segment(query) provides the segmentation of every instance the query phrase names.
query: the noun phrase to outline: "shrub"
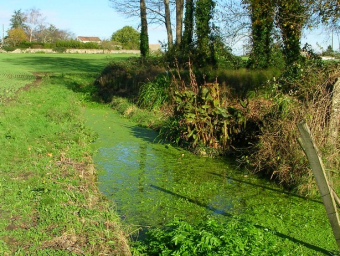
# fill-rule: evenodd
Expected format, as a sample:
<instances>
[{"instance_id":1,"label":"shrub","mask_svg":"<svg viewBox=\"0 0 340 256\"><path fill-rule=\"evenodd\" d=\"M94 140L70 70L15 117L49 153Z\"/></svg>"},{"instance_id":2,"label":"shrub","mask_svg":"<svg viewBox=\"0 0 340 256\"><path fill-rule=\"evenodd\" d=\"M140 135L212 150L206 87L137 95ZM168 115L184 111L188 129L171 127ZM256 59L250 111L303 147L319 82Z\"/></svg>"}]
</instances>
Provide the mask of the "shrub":
<instances>
[{"instance_id":1,"label":"shrub","mask_svg":"<svg viewBox=\"0 0 340 256\"><path fill-rule=\"evenodd\" d=\"M137 97L140 91L140 87L144 84L153 80L157 75L166 71L163 64L161 64L161 60L158 58L132 58L120 62L116 61L109 64L102 72L98 79L96 79L95 84L99 98L106 102L110 102L113 95L120 96L125 96L131 98Z\"/></svg>"},{"instance_id":2,"label":"shrub","mask_svg":"<svg viewBox=\"0 0 340 256\"><path fill-rule=\"evenodd\" d=\"M1 49L3 49L8 52L9 52L13 51L17 49L16 47L9 46L5 46Z\"/></svg>"},{"instance_id":3,"label":"shrub","mask_svg":"<svg viewBox=\"0 0 340 256\"><path fill-rule=\"evenodd\" d=\"M59 53L65 53L67 49L64 47L55 47L54 49L53 47L53 51Z\"/></svg>"},{"instance_id":4,"label":"shrub","mask_svg":"<svg viewBox=\"0 0 340 256\"><path fill-rule=\"evenodd\" d=\"M187 222L176 219L167 225L163 229L159 228L151 229L147 232L147 237L145 241L135 242L133 249L136 255L212 255L285 255L284 249L279 248L277 240L274 236L274 232L266 230L262 230L248 222L242 221L238 219L231 219L227 224L219 224L214 219L210 219L195 224L190 224Z\"/></svg>"},{"instance_id":5,"label":"shrub","mask_svg":"<svg viewBox=\"0 0 340 256\"><path fill-rule=\"evenodd\" d=\"M44 48L42 44L32 44L31 47L33 49L43 49Z\"/></svg>"},{"instance_id":6,"label":"shrub","mask_svg":"<svg viewBox=\"0 0 340 256\"><path fill-rule=\"evenodd\" d=\"M263 117L258 124L261 131L254 152L247 158L252 166L255 168L255 172L259 172L270 176L270 177L287 186L292 187L298 186L299 191L306 194L313 192L313 183L311 170L309 169L307 160L297 141L299 135L297 129L296 124L302 120L306 120L309 127L319 148L323 152L325 163L334 169L339 169L339 149L330 149L327 142L329 121L331 106L333 85L336 78L340 77L339 64L332 64L332 66L323 65L322 67L314 65L306 66L301 71L301 79L295 80L294 89L285 94L282 90L282 80L276 81L272 81L273 87L272 104L267 108L266 113L262 113Z\"/></svg>"}]
</instances>

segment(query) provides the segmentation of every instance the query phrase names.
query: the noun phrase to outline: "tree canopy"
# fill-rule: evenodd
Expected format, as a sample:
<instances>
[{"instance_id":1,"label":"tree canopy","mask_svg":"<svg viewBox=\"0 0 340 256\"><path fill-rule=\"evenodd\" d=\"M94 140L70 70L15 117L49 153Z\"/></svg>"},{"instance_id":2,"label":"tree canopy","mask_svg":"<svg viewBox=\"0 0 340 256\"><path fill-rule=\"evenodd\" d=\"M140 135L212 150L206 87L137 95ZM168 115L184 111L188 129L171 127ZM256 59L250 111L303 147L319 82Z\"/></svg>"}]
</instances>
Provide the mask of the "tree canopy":
<instances>
[{"instance_id":1,"label":"tree canopy","mask_svg":"<svg viewBox=\"0 0 340 256\"><path fill-rule=\"evenodd\" d=\"M111 39L113 41L120 43L123 47L125 49L139 49L140 35L140 34L137 30L130 26L124 26L123 28L118 30L112 34Z\"/></svg>"}]
</instances>

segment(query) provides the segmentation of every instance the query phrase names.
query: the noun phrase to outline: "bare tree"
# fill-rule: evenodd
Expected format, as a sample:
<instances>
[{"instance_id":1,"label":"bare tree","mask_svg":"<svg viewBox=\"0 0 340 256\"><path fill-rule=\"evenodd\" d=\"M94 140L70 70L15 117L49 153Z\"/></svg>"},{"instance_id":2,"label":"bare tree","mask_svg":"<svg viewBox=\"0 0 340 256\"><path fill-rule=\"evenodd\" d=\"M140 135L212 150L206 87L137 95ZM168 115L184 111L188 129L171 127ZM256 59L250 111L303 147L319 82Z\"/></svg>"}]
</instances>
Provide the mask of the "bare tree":
<instances>
[{"instance_id":1,"label":"bare tree","mask_svg":"<svg viewBox=\"0 0 340 256\"><path fill-rule=\"evenodd\" d=\"M165 24L167 32L168 44L168 49L171 49L173 45L173 39L171 23L171 16L170 9L169 0L164 0L165 18Z\"/></svg>"},{"instance_id":2,"label":"bare tree","mask_svg":"<svg viewBox=\"0 0 340 256\"><path fill-rule=\"evenodd\" d=\"M108 1L112 4L111 6L114 10L124 15L129 18L132 17L139 17L140 15L140 1L138 0L132 0L128 1L122 0L110 0Z\"/></svg>"},{"instance_id":3,"label":"bare tree","mask_svg":"<svg viewBox=\"0 0 340 256\"><path fill-rule=\"evenodd\" d=\"M52 24L50 24L47 26L43 24L38 26L40 27L36 30L34 34L34 38L39 42L48 43L53 43L57 41L58 40L68 40L74 37L73 33L70 32L66 30L62 30L57 28L57 27Z\"/></svg>"},{"instance_id":4,"label":"bare tree","mask_svg":"<svg viewBox=\"0 0 340 256\"><path fill-rule=\"evenodd\" d=\"M250 16L248 11L245 7L245 0L225 0L218 3L216 10L217 15L215 15L215 22L220 25L220 30L229 45L233 45L241 41L249 41L251 34L251 21Z\"/></svg>"},{"instance_id":5,"label":"bare tree","mask_svg":"<svg viewBox=\"0 0 340 256\"><path fill-rule=\"evenodd\" d=\"M45 19L37 8L33 8L26 11L25 14L26 19L25 20L25 28L30 42L32 42L34 33L39 27L40 26L42 26L45 20Z\"/></svg>"}]
</instances>

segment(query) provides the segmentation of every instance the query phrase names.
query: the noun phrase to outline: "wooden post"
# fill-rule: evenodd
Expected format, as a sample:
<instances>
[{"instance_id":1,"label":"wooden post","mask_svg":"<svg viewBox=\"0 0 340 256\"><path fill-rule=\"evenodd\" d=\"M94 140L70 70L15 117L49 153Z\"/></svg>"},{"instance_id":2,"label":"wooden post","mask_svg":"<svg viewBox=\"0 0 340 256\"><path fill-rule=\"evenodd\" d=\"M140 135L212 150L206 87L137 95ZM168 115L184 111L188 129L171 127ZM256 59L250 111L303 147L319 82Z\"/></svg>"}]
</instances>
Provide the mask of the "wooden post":
<instances>
[{"instance_id":1,"label":"wooden post","mask_svg":"<svg viewBox=\"0 0 340 256\"><path fill-rule=\"evenodd\" d=\"M318 154L318 150L310 134L310 131L308 127L305 122L302 122L297 125L300 133L301 139L299 140L300 144L304 151L309 161L311 167L319 189L323 203L325 207L329 221L331 225L336 242L340 251L340 223L338 214L334 198L333 192L330 187L326 176L322 161Z\"/></svg>"},{"instance_id":2,"label":"wooden post","mask_svg":"<svg viewBox=\"0 0 340 256\"><path fill-rule=\"evenodd\" d=\"M340 120L340 80L339 77L333 86L332 97L332 103L330 116L329 125L329 130L328 143L333 147L332 149L333 151L336 147L338 139L338 135Z\"/></svg>"}]
</instances>

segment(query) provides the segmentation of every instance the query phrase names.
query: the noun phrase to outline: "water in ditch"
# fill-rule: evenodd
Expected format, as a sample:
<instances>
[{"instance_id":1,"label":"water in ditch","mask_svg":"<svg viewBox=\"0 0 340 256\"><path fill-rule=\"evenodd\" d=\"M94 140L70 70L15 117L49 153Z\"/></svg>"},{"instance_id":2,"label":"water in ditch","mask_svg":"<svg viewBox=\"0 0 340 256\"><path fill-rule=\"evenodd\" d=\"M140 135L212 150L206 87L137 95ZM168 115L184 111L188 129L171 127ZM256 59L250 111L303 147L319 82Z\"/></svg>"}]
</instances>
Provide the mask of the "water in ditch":
<instances>
[{"instance_id":1,"label":"water in ditch","mask_svg":"<svg viewBox=\"0 0 340 256\"><path fill-rule=\"evenodd\" d=\"M162 226L170 220L177 217L193 222L208 215L217 218L221 221L226 221L230 218L237 216L261 228L276 231L280 239L285 239L291 243L296 243L298 247L306 247L318 255L329 255L327 251L336 249L335 243L325 211L320 200L309 200L288 192L273 183L250 174L245 170L239 169L233 160L224 158L216 159L199 157L188 152L165 143L158 143L157 135L154 131L142 128L121 117L116 113L108 108L87 108L85 114L88 126L98 134L98 138L93 145L97 151L94 157L95 166L99 174L98 180L99 188L111 202L126 224L147 227Z\"/></svg>"}]
</instances>

